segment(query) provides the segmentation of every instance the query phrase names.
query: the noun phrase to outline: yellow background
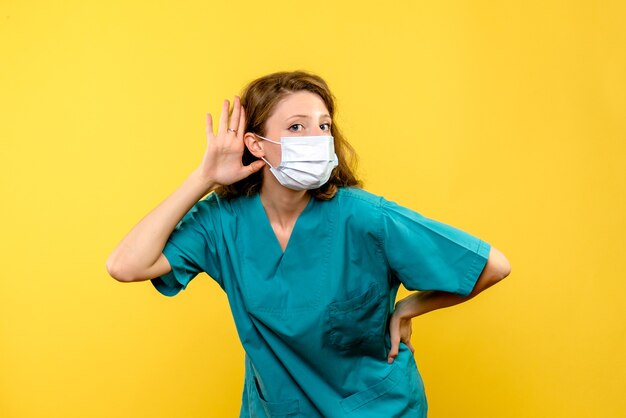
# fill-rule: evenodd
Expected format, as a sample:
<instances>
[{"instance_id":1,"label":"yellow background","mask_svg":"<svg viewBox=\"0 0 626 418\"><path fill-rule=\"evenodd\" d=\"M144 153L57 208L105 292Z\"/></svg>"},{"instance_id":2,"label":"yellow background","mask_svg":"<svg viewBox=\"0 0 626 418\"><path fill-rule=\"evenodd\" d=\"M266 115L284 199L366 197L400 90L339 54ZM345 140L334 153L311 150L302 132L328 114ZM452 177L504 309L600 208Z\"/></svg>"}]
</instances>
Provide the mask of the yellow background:
<instances>
[{"instance_id":1,"label":"yellow background","mask_svg":"<svg viewBox=\"0 0 626 418\"><path fill-rule=\"evenodd\" d=\"M224 293L204 272L174 299L161 296L149 282L122 284L109 277L104 266L109 253L135 224L179 186L200 161L205 147L205 112L218 116L222 100L237 94L248 81L272 71L306 69L325 77L338 99L338 121L361 156L360 170L367 189L488 241L510 258L513 274L470 302L413 319L416 360L425 381L431 418L468 417L626 417L626 353L625 274L618 264L625 257L626 105L626 8L622 1L391 1L387 2L197 1L0 1L0 215L2 219L0 317L0 417L232 417L239 413L243 380L243 355Z\"/></svg>"}]
</instances>

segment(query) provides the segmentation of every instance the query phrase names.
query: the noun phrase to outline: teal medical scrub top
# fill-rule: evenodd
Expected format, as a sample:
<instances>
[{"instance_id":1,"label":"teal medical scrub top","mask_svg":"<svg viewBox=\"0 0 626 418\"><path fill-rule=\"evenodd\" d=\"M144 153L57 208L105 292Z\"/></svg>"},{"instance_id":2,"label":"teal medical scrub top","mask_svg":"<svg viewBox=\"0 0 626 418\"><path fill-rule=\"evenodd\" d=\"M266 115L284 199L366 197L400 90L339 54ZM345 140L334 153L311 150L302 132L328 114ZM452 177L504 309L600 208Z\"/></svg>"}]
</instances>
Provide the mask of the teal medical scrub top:
<instances>
[{"instance_id":1,"label":"teal medical scrub top","mask_svg":"<svg viewBox=\"0 0 626 418\"><path fill-rule=\"evenodd\" d=\"M394 308L396 294L401 283L409 290L440 290L466 296L471 292L488 259L490 244L463 231L431 219L398 204L357 188L340 188L335 197L327 201L311 198L297 220L284 253L273 231L258 194L226 200L213 193L196 203L175 227L163 250L173 270L151 281L157 290L167 296L175 296L200 272L207 272L226 293L237 330L245 351L245 374L240 417L426 417L427 405L423 383L412 354L405 344L401 342L398 356L391 365L386 361L390 346L388 320Z\"/></svg>"}]
</instances>

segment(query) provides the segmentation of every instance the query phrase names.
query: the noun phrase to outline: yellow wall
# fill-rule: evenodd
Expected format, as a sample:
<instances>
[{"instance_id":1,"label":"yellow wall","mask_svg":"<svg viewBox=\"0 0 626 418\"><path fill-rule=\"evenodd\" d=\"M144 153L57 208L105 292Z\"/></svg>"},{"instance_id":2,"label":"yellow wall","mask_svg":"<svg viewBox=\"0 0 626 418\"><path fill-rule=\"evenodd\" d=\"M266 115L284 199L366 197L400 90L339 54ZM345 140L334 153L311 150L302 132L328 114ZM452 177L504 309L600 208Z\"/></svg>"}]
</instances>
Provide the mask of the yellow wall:
<instances>
[{"instance_id":1,"label":"yellow wall","mask_svg":"<svg viewBox=\"0 0 626 418\"><path fill-rule=\"evenodd\" d=\"M307 69L325 77L339 99L339 121L359 153L367 189L481 237L504 252L513 265L510 277L470 302L414 319L413 345L426 385L431 417L626 417L626 360L625 275L618 263L624 259L626 155L626 8L622 1L443 1L359 2L161 1L1 1L0 8L0 215L2 220L0 315L0 417L236 417L241 400L243 356L224 293L203 273L184 292L171 299L160 295L149 282L122 284L107 276L105 259L129 229L173 191L199 163L205 146L205 112L218 115L222 99L236 95L247 81L275 70Z\"/></svg>"}]
</instances>

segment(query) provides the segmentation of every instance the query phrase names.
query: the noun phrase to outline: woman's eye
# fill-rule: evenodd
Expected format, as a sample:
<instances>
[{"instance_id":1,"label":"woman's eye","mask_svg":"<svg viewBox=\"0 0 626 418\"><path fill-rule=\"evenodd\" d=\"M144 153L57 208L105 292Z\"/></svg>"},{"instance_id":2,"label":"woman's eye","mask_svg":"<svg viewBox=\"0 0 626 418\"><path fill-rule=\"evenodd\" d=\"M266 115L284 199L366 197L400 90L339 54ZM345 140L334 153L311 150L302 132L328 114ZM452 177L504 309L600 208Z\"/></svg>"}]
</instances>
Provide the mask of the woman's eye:
<instances>
[{"instance_id":1,"label":"woman's eye","mask_svg":"<svg viewBox=\"0 0 626 418\"><path fill-rule=\"evenodd\" d=\"M322 128L324 130L329 131L331 128L331 124L329 123L325 123L321 125L320 124L320 128Z\"/></svg>"},{"instance_id":2,"label":"woman's eye","mask_svg":"<svg viewBox=\"0 0 626 418\"><path fill-rule=\"evenodd\" d=\"M304 127L300 124L292 124L288 129L293 132L298 132Z\"/></svg>"}]
</instances>

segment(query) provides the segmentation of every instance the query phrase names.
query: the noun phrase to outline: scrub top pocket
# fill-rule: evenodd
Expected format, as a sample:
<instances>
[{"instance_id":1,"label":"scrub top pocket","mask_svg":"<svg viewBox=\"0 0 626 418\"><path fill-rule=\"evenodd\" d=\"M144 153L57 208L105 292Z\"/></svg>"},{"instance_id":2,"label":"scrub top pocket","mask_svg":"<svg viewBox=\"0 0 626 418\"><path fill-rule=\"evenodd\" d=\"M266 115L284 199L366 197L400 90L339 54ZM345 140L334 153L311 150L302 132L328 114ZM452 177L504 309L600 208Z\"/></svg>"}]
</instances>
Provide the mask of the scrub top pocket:
<instances>
[{"instance_id":1,"label":"scrub top pocket","mask_svg":"<svg viewBox=\"0 0 626 418\"><path fill-rule=\"evenodd\" d=\"M312 199L297 219L285 251L281 248L258 194L227 199L211 193L186 214L169 237L163 251L173 271L151 281L158 290L169 297L177 294L202 270L218 282L227 295L236 327L248 359L240 414L241 418L295 417L355 417L360 418L425 417L428 407L422 380L413 364L415 358L403 342L392 366L386 362L389 346L388 318L394 307L396 293L401 283L409 290L441 290L467 296L471 291L489 256L489 244L462 231L423 216L418 213L358 188L340 187L332 200Z\"/></svg>"},{"instance_id":2,"label":"scrub top pocket","mask_svg":"<svg viewBox=\"0 0 626 418\"><path fill-rule=\"evenodd\" d=\"M407 384L406 370L404 370L395 362L390 365L391 370L387 375L378 382L361 391L342 399L340 403L344 413L351 417L367 418L390 417L404 417L425 418L426 414L422 399L413 399L412 403L405 406L402 411L396 410L391 413L390 407L393 403L393 399L400 399L405 390L403 386Z\"/></svg>"},{"instance_id":3,"label":"scrub top pocket","mask_svg":"<svg viewBox=\"0 0 626 418\"><path fill-rule=\"evenodd\" d=\"M387 309L387 297L380 290L379 285L374 283L364 292L344 301L337 301L330 304L327 309L327 315L329 331L328 338L331 345L341 350L370 351L374 348L381 348L384 357L384 339Z\"/></svg>"},{"instance_id":4,"label":"scrub top pocket","mask_svg":"<svg viewBox=\"0 0 626 418\"><path fill-rule=\"evenodd\" d=\"M279 402L270 402L265 399L259 386L257 378L253 376L253 385L261 405L267 417L274 418L293 418L302 416L300 412L299 403L296 399Z\"/></svg>"}]
</instances>

